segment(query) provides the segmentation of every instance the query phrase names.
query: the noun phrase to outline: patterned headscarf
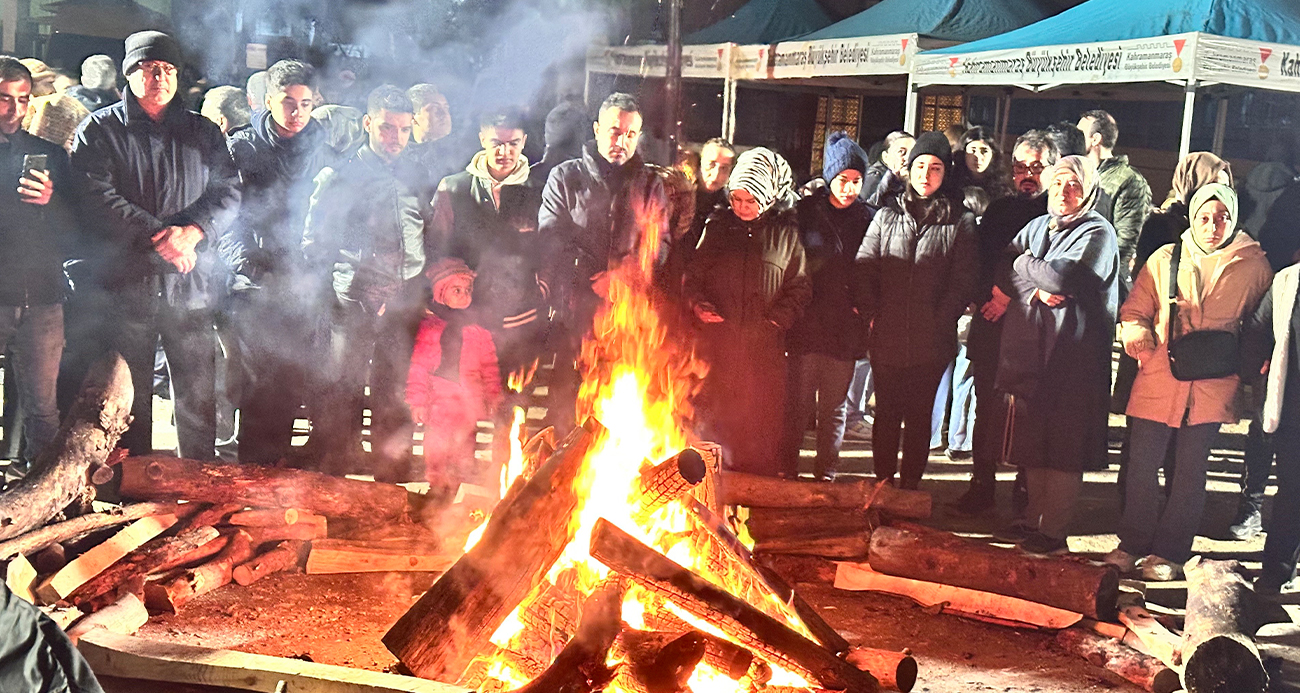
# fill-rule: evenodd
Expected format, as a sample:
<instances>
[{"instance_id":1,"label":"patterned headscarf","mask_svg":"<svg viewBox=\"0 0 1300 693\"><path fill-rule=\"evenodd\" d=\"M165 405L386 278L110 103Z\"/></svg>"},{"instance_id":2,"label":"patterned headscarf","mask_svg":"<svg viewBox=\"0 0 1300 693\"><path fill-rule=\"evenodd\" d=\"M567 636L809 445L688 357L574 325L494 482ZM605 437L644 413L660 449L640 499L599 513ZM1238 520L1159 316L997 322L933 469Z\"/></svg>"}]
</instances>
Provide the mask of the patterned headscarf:
<instances>
[{"instance_id":1,"label":"patterned headscarf","mask_svg":"<svg viewBox=\"0 0 1300 693\"><path fill-rule=\"evenodd\" d=\"M1084 196L1082 204L1075 213L1059 217L1052 215L1058 226L1072 223L1092 211L1097 202L1099 187L1099 175L1095 164L1088 158L1076 155L1061 157L1055 164L1045 169L1041 175L1041 182L1044 190L1048 190L1054 178L1062 172L1070 173L1078 180L1083 190Z\"/></svg>"},{"instance_id":2,"label":"patterned headscarf","mask_svg":"<svg viewBox=\"0 0 1300 693\"><path fill-rule=\"evenodd\" d=\"M794 198L792 171L788 163L782 156L771 150L763 147L758 147L744 152L737 157L733 170L727 182L728 193L741 188L753 196L762 214L778 202L792 202Z\"/></svg>"}]
</instances>

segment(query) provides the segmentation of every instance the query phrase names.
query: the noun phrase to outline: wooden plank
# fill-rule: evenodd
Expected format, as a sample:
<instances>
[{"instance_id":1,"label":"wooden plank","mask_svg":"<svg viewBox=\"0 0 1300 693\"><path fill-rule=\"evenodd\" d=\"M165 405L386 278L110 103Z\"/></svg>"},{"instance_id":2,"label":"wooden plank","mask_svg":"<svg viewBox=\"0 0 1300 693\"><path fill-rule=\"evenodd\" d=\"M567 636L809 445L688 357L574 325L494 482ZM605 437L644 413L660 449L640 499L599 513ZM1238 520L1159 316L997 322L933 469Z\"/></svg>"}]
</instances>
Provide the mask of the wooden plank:
<instances>
[{"instance_id":1,"label":"wooden plank","mask_svg":"<svg viewBox=\"0 0 1300 693\"><path fill-rule=\"evenodd\" d=\"M6 585L15 595L33 604L37 602L34 587L38 577L37 570L25 556L18 554L8 564L6 570Z\"/></svg>"},{"instance_id":2,"label":"wooden plank","mask_svg":"<svg viewBox=\"0 0 1300 693\"><path fill-rule=\"evenodd\" d=\"M46 603L52 603L67 597L75 589L135 549L175 524L179 518L174 514L147 517L137 520L118 532L114 536L87 551L41 583L35 593Z\"/></svg>"},{"instance_id":3,"label":"wooden plank","mask_svg":"<svg viewBox=\"0 0 1300 693\"><path fill-rule=\"evenodd\" d=\"M1181 673L1182 669L1181 652L1182 643L1180 638L1172 633L1161 624L1142 606L1128 605L1121 608L1118 618L1140 642L1140 650L1158 659L1167 666Z\"/></svg>"},{"instance_id":4,"label":"wooden plank","mask_svg":"<svg viewBox=\"0 0 1300 693\"><path fill-rule=\"evenodd\" d=\"M1017 598L947 585L885 575L872 570L867 563L839 563L834 587L839 589L862 591L879 591L908 597L924 606L944 604L944 612L954 612L1049 629L1061 629L1076 624L1083 618L1082 614Z\"/></svg>"},{"instance_id":5,"label":"wooden plank","mask_svg":"<svg viewBox=\"0 0 1300 693\"><path fill-rule=\"evenodd\" d=\"M176 514L179 503L175 501L155 501L115 507L107 511L91 513L48 525L0 543L0 560L19 554L31 554L52 544L73 538L95 530L129 522L152 515Z\"/></svg>"},{"instance_id":6,"label":"wooden plank","mask_svg":"<svg viewBox=\"0 0 1300 693\"><path fill-rule=\"evenodd\" d=\"M313 542L306 566L306 574L323 574L377 572L444 572L459 559L464 552L455 546L440 550L422 543L401 541L358 541L326 539Z\"/></svg>"},{"instance_id":7,"label":"wooden plank","mask_svg":"<svg viewBox=\"0 0 1300 693\"><path fill-rule=\"evenodd\" d=\"M36 607L63 630L67 630L70 626L85 615L81 610L74 606L61 606L44 605Z\"/></svg>"},{"instance_id":8,"label":"wooden plank","mask_svg":"<svg viewBox=\"0 0 1300 693\"><path fill-rule=\"evenodd\" d=\"M128 592L123 595L114 603L79 620L66 630L74 645L79 638L95 629L100 628L123 635L133 635L149 620L149 614L144 604L136 594Z\"/></svg>"},{"instance_id":9,"label":"wooden plank","mask_svg":"<svg viewBox=\"0 0 1300 693\"><path fill-rule=\"evenodd\" d=\"M81 638L77 646L97 675L187 684L215 685L243 690L274 693L283 681L285 691L310 691L314 693L469 693L464 688L417 678L283 658L187 645L156 642L97 629Z\"/></svg>"}]
</instances>

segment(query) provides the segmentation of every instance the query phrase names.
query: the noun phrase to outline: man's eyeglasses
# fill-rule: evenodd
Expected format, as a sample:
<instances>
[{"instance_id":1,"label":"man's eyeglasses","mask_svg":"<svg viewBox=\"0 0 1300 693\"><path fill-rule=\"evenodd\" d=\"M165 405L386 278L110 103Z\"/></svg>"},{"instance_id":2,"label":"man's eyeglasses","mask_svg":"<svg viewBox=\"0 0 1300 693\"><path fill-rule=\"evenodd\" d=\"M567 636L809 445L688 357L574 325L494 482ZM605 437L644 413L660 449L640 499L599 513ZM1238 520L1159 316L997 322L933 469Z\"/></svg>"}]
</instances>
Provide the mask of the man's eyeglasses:
<instances>
[{"instance_id":1,"label":"man's eyeglasses","mask_svg":"<svg viewBox=\"0 0 1300 693\"><path fill-rule=\"evenodd\" d=\"M139 68L145 75L153 77L170 76L177 74L177 68L173 64L162 62L144 62L139 65Z\"/></svg>"},{"instance_id":2,"label":"man's eyeglasses","mask_svg":"<svg viewBox=\"0 0 1300 693\"><path fill-rule=\"evenodd\" d=\"M1041 163L1037 162L1027 165L1018 162L1013 165L1013 172L1018 175L1022 175L1028 173L1037 176L1041 174L1045 170L1045 166Z\"/></svg>"}]
</instances>

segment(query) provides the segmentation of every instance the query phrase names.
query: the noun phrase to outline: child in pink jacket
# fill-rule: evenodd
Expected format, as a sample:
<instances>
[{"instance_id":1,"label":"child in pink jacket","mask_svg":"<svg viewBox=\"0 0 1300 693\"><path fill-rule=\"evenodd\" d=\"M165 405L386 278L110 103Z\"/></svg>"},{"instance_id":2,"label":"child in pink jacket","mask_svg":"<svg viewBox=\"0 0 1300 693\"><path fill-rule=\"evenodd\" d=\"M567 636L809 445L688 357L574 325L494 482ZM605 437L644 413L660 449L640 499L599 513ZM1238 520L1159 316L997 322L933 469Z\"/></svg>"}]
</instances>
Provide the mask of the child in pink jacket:
<instances>
[{"instance_id":1,"label":"child in pink jacket","mask_svg":"<svg viewBox=\"0 0 1300 693\"><path fill-rule=\"evenodd\" d=\"M478 420L488 420L503 396L495 347L489 331L476 323L468 309L472 301L474 273L461 259L445 258L431 266L425 273L432 285L433 302L419 328L408 377L406 398L414 421L424 425L423 445L427 479L431 485L430 493L453 492L461 482L491 486L491 475L474 457L475 437Z\"/></svg>"}]
</instances>

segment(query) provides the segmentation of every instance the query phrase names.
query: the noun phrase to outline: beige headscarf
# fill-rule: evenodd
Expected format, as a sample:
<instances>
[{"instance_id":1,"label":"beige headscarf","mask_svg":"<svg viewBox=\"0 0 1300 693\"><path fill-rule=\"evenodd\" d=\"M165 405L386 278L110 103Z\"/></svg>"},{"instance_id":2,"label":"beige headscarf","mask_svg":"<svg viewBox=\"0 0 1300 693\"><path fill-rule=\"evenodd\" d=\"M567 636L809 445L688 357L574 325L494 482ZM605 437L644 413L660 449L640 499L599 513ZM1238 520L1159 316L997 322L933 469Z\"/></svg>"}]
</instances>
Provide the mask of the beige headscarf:
<instances>
[{"instance_id":1,"label":"beige headscarf","mask_svg":"<svg viewBox=\"0 0 1300 693\"><path fill-rule=\"evenodd\" d=\"M1229 186L1233 186L1233 178L1231 164L1212 153L1206 152L1193 152L1184 157L1177 166L1173 175L1171 191L1167 202L1179 202L1190 205L1192 195L1204 186L1217 182L1225 182ZM1220 173L1226 173L1227 181L1219 181Z\"/></svg>"},{"instance_id":2,"label":"beige headscarf","mask_svg":"<svg viewBox=\"0 0 1300 693\"><path fill-rule=\"evenodd\" d=\"M1040 178L1043 190L1048 190L1053 179L1062 172L1071 174L1078 180L1083 190L1084 198L1078 210L1072 214L1059 217L1053 214L1053 219L1058 227L1072 223L1092 211L1098 200L1099 178L1096 166L1089 158L1076 155L1061 157L1056 163L1043 171Z\"/></svg>"}]
</instances>

